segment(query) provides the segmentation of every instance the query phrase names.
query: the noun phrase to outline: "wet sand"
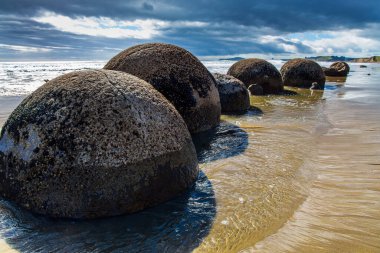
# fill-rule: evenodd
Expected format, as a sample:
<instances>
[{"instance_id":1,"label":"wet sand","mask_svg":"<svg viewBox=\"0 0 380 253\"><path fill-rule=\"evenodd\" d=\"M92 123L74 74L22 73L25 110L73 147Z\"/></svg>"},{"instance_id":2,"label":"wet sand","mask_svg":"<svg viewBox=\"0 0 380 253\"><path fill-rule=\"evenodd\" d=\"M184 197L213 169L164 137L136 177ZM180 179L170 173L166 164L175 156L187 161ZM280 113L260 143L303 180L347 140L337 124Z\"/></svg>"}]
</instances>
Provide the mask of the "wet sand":
<instances>
[{"instance_id":1,"label":"wet sand","mask_svg":"<svg viewBox=\"0 0 380 253\"><path fill-rule=\"evenodd\" d=\"M306 200L295 212L285 225L274 234L257 244L246 252L380 252L380 196L380 111L367 104L338 101L324 105L324 111L331 126L328 131L320 135L317 140L317 152L311 160L314 165L315 173Z\"/></svg>"},{"instance_id":2,"label":"wet sand","mask_svg":"<svg viewBox=\"0 0 380 253\"><path fill-rule=\"evenodd\" d=\"M213 184L221 186L215 191L219 210L212 229L196 252L351 252L380 252L380 84L379 65L371 65L371 76L353 66L353 71L347 79L329 79L324 93L296 90L300 95L279 98L273 97L251 97L251 104L263 110L263 114L260 118L244 117L227 117L226 121L238 123L249 135L249 146L243 155L230 158L210 164L204 164L203 168Z\"/></svg>"},{"instance_id":3,"label":"wet sand","mask_svg":"<svg viewBox=\"0 0 380 253\"><path fill-rule=\"evenodd\" d=\"M8 96L4 97L0 96L0 130L1 128L11 113L25 97L26 96Z\"/></svg>"}]
</instances>

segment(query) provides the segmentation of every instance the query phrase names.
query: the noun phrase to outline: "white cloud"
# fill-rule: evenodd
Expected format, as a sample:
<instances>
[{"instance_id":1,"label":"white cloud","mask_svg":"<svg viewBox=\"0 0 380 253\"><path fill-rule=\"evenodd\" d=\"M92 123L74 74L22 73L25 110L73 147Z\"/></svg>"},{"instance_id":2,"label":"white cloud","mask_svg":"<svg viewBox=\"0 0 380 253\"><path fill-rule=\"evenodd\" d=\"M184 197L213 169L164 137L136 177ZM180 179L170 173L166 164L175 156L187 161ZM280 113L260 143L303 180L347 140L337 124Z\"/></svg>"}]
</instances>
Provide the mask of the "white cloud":
<instances>
[{"instance_id":1,"label":"white cloud","mask_svg":"<svg viewBox=\"0 0 380 253\"><path fill-rule=\"evenodd\" d=\"M287 34L280 36L264 35L258 38L258 42L262 44L273 44L289 53L301 54L305 54L303 51L304 48L310 49L314 54L322 55L343 54L347 56L354 56L358 55L379 53L380 46L380 42L374 38L371 38L364 35L369 33L364 29L348 29L350 30L332 31L318 31L311 33L310 32L291 34ZM305 52L308 54L311 52Z\"/></svg>"},{"instance_id":2,"label":"white cloud","mask_svg":"<svg viewBox=\"0 0 380 253\"><path fill-rule=\"evenodd\" d=\"M257 41L262 44L274 44L279 48L283 49L285 52L292 53L298 53L299 50L296 45L297 44L301 45L303 43L295 39L289 39L279 36L268 35L264 35L264 36L259 37Z\"/></svg>"},{"instance_id":3,"label":"white cloud","mask_svg":"<svg viewBox=\"0 0 380 253\"><path fill-rule=\"evenodd\" d=\"M325 32L322 33L325 34L330 35L326 38L311 40L303 40L303 44L310 46L316 53L321 54L325 53L329 54L336 53L366 53L379 51L380 46L380 42L374 39L366 37L361 36L360 34L363 30L353 29L351 30L335 31Z\"/></svg>"},{"instance_id":4,"label":"white cloud","mask_svg":"<svg viewBox=\"0 0 380 253\"><path fill-rule=\"evenodd\" d=\"M3 48L15 51L22 52L33 52L31 53L38 52L47 52L52 51L52 48L38 47L25 46L15 45L4 44L0 44L0 48Z\"/></svg>"},{"instance_id":5,"label":"white cloud","mask_svg":"<svg viewBox=\"0 0 380 253\"><path fill-rule=\"evenodd\" d=\"M199 21L176 21L172 22L166 22L169 26L174 27L204 27L208 25L208 23Z\"/></svg>"},{"instance_id":6,"label":"white cloud","mask_svg":"<svg viewBox=\"0 0 380 253\"><path fill-rule=\"evenodd\" d=\"M81 16L73 18L57 14L53 12L45 11L40 13L40 15L32 18L35 21L46 24L50 24L58 30L75 34L113 38L125 38L146 39L150 39L153 37L161 34L163 29L171 27L200 27L208 25L204 22L194 21L176 21L172 22L153 19L137 19L132 21L124 20L116 20L106 17L91 17Z\"/></svg>"}]
</instances>

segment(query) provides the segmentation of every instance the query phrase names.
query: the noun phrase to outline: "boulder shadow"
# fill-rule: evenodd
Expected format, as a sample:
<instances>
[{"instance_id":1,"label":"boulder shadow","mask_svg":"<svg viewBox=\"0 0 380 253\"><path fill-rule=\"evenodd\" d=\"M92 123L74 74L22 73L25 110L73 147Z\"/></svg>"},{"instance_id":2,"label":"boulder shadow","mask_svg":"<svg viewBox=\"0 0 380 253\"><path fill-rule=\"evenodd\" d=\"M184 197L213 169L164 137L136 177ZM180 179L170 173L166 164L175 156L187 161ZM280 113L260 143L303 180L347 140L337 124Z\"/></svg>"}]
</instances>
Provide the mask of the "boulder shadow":
<instances>
[{"instance_id":1,"label":"boulder shadow","mask_svg":"<svg viewBox=\"0 0 380 253\"><path fill-rule=\"evenodd\" d=\"M259 116L263 114L263 112L260 108L251 105L248 109L244 111L232 112L223 112L222 115L235 116Z\"/></svg>"},{"instance_id":2,"label":"boulder shadow","mask_svg":"<svg viewBox=\"0 0 380 253\"><path fill-rule=\"evenodd\" d=\"M277 93L273 94L250 94L251 97L265 97L282 96L294 96L298 95L298 93L292 90L287 89L283 89L283 90Z\"/></svg>"},{"instance_id":3,"label":"boulder shadow","mask_svg":"<svg viewBox=\"0 0 380 253\"><path fill-rule=\"evenodd\" d=\"M197 151L198 159L200 163L204 163L226 158L236 156L242 153L247 149L248 145L248 133L238 126L228 122L222 121L219 126L211 130L199 133L193 135L193 141Z\"/></svg>"},{"instance_id":4,"label":"boulder shadow","mask_svg":"<svg viewBox=\"0 0 380 253\"><path fill-rule=\"evenodd\" d=\"M216 213L216 203L212 185L205 174L201 172L195 185L186 193L172 200L155 207L134 214L94 220L69 220L53 219L30 213L5 200L0 200L0 235L5 239L9 246L21 252L190 252L197 248L205 236L209 233Z\"/></svg>"},{"instance_id":5,"label":"boulder shadow","mask_svg":"<svg viewBox=\"0 0 380 253\"><path fill-rule=\"evenodd\" d=\"M251 105L249 109L244 113L244 116L261 116L265 113L258 107L254 106Z\"/></svg>"}]
</instances>

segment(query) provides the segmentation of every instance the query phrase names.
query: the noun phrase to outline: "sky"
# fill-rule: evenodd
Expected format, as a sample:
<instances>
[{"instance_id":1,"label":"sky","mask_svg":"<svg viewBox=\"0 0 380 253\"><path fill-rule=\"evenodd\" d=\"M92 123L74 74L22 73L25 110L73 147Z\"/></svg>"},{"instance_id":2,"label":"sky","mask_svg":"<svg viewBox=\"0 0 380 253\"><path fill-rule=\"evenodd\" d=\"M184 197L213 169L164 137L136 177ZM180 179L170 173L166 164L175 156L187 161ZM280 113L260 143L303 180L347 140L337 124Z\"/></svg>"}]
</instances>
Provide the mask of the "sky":
<instances>
[{"instance_id":1,"label":"sky","mask_svg":"<svg viewBox=\"0 0 380 253\"><path fill-rule=\"evenodd\" d=\"M149 42L161 42L175 44L185 48L197 56L203 58L234 56L271 58L331 55L358 57L380 55L380 0L257 0L245 1L235 0L231 1L213 0L112 0L0 0L0 61L67 60L107 60L122 50L134 45Z\"/></svg>"}]
</instances>

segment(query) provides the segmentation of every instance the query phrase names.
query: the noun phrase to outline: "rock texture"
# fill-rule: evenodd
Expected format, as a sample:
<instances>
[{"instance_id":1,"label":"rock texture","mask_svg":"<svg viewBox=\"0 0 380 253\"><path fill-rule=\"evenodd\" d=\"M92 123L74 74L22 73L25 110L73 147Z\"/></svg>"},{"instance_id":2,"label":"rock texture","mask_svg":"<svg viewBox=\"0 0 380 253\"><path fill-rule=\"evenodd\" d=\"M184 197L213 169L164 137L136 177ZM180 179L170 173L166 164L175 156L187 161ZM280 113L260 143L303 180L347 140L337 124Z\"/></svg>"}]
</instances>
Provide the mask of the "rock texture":
<instances>
[{"instance_id":1,"label":"rock texture","mask_svg":"<svg viewBox=\"0 0 380 253\"><path fill-rule=\"evenodd\" d=\"M122 71L136 76L150 83L171 102L183 117L191 133L194 133L208 130L218 125L220 121L221 108L219 95L216 86L215 80L203 64L194 56L184 49L173 45L158 43L151 43L134 46L123 51L111 59L104 67L106 69Z\"/></svg>"},{"instance_id":2,"label":"rock texture","mask_svg":"<svg viewBox=\"0 0 380 253\"><path fill-rule=\"evenodd\" d=\"M349 65L345 62L339 61L341 62L336 62L332 64L331 65L329 68L323 68L323 70L326 76L340 77L344 77L347 76L350 70L350 69Z\"/></svg>"},{"instance_id":3,"label":"rock texture","mask_svg":"<svg viewBox=\"0 0 380 253\"><path fill-rule=\"evenodd\" d=\"M325 81L325 75L321 66L317 63L313 61L305 59L292 59L287 62L283 65L281 69L281 73L284 85L288 86L292 86L302 88L310 88L313 86L314 89L324 89ZM317 85L312 86L315 81Z\"/></svg>"},{"instance_id":4,"label":"rock texture","mask_svg":"<svg viewBox=\"0 0 380 253\"><path fill-rule=\"evenodd\" d=\"M222 112L230 113L237 112L243 112L249 109L250 105L250 100L248 91L244 84L239 80L231 76L217 73L214 73L213 75L216 81L221 103Z\"/></svg>"},{"instance_id":5,"label":"rock texture","mask_svg":"<svg viewBox=\"0 0 380 253\"><path fill-rule=\"evenodd\" d=\"M248 88L249 91L251 95L259 96L264 95L264 93L263 88L259 85L255 84L251 84Z\"/></svg>"},{"instance_id":6,"label":"rock texture","mask_svg":"<svg viewBox=\"0 0 380 253\"><path fill-rule=\"evenodd\" d=\"M283 89L283 87L280 73L273 64L261 59L251 58L238 61L230 67L227 74L233 76L241 81L248 87L252 84L260 85L263 89L264 94L275 94L280 93Z\"/></svg>"},{"instance_id":7,"label":"rock texture","mask_svg":"<svg viewBox=\"0 0 380 253\"><path fill-rule=\"evenodd\" d=\"M173 106L149 84L138 78L122 72L103 70L89 70L69 73L47 82L28 97L16 108L3 127L0 138L0 191L1 195L34 212L55 217L80 218L94 218L135 212L167 200L184 191L193 184L198 174L198 167L195 149L185 123Z\"/></svg>"},{"instance_id":8,"label":"rock texture","mask_svg":"<svg viewBox=\"0 0 380 253\"><path fill-rule=\"evenodd\" d=\"M322 67L324 73L326 77L338 77L342 76L337 70L332 68Z\"/></svg>"}]
</instances>

